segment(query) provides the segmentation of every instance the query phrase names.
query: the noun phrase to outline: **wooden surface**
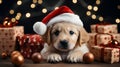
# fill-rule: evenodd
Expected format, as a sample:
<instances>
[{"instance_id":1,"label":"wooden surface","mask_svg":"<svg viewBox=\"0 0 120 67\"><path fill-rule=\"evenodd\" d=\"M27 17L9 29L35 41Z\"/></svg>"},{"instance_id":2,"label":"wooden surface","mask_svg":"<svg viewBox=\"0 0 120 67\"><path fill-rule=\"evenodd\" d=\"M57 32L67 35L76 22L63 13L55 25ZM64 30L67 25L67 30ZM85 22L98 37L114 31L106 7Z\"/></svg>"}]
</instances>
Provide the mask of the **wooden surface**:
<instances>
[{"instance_id":1,"label":"wooden surface","mask_svg":"<svg viewBox=\"0 0 120 67\"><path fill-rule=\"evenodd\" d=\"M77 63L71 63L73 64L69 63L64 63L62 62L54 64L49 63L45 62L42 62L38 64L34 64L31 60L25 59L25 63L20 67L120 67L120 63L116 63L112 64L105 63L95 62L91 64ZM5 60L1 59L0 60L0 67L14 67L14 66L10 61L10 59L3 59Z\"/></svg>"}]
</instances>

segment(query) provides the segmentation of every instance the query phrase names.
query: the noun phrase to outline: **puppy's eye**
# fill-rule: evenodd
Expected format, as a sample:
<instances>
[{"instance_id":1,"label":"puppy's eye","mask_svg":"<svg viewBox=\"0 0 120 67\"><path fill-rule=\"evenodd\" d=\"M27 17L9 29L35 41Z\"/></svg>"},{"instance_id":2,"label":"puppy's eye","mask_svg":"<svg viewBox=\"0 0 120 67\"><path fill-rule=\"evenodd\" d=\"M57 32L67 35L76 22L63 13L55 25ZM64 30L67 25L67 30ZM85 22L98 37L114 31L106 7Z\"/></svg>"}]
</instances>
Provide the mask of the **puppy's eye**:
<instances>
[{"instance_id":1,"label":"puppy's eye","mask_svg":"<svg viewBox=\"0 0 120 67\"><path fill-rule=\"evenodd\" d=\"M60 32L60 31L57 30L53 33L57 36L58 36Z\"/></svg>"},{"instance_id":2,"label":"puppy's eye","mask_svg":"<svg viewBox=\"0 0 120 67\"><path fill-rule=\"evenodd\" d=\"M72 31L68 32L72 35L75 33Z\"/></svg>"}]
</instances>

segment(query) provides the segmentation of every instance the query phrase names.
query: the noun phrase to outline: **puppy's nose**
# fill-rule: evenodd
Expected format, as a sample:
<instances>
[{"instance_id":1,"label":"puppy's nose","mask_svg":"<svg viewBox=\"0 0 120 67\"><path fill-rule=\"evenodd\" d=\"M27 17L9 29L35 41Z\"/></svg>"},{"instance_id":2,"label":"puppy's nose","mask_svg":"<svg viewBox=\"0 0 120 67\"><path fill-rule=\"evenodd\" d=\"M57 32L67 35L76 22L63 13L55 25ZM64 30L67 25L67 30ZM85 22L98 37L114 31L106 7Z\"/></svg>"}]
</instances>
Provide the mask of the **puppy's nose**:
<instances>
[{"instance_id":1,"label":"puppy's nose","mask_svg":"<svg viewBox=\"0 0 120 67\"><path fill-rule=\"evenodd\" d=\"M62 48L66 49L68 46L68 41L66 40L61 40L60 43Z\"/></svg>"},{"instance_id":2,"label":"puppy's nose","mask_svg":"<svg viewBox=\"0 0 120 67\"><path fill-rule=\"evenodd\" d=\"M68 42L67 40L66 40L61 40L60 43L64 45L69 43Z\"/></svg>"}]
</instances>

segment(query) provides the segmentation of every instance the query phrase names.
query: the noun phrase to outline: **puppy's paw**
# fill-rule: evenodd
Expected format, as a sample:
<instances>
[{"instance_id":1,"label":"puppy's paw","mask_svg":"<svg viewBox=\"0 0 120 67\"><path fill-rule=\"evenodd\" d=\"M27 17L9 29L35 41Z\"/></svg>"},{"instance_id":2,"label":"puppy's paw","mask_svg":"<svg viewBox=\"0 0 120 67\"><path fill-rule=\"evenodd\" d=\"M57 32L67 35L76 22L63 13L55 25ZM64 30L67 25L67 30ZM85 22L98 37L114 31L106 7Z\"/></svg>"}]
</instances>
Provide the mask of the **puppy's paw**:
<instances>
[{"instance_id":1,"label":"puppy's paw","mask_svg":"<svg viewBox=\"0 0 120 67\"><path fill-rule=\"evenodd\" d=\"M81 53L79 52L73 52L75 53L70 53L67 57L67 61L69 62L76 63L81 62Z\"/></svg>"},{"instance_id":2,"label":"puppy's paw","mask_svg":"<svg viewBox=\"0 0 120 67\"><path fill-rule=\"evenodd\" d=\"M55 53L48 55L47 60L48 62L53 63L54 63L62 61L62 59L60 55Z\"/></svg>"}]
</instances>

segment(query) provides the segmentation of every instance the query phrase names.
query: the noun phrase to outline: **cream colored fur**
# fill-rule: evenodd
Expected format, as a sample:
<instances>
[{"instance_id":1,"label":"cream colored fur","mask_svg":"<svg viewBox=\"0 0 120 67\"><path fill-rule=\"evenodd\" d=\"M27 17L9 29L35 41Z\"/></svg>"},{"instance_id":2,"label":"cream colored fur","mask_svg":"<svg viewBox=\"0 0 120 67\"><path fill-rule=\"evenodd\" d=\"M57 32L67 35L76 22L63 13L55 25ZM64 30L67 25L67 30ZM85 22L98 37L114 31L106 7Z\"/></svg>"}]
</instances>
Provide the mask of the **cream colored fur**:
<instances>
[{"instance_id":1,"label":"cream colored fur","mask_svg":"<svg viewBox=\"0 0 120 67\"><path fill-rule=\"evenodd\" d=\"M48 29L46 33L43 37L46 42L45 46L44 44L44 48L41 52L42 55L44 59L46 59L48 61L55 62L59 62L63 60L66 60L67 58L67 61L74 62L83 62L83 55L88 52L89 52L89 50L87 46L87 42L89 39L88 35L84 28L81 26L66 22L62 21L64 22L59 22L48 27ZM62 40L67 40L68 42L68 48L66 49L62 49L59 47L61 39ZM59 30L60 32L58 36L57 36L54 34L56 30ZM70 31L72 31L75 33L72 35L70 35Z\"/></svg>"}]
</instances>

